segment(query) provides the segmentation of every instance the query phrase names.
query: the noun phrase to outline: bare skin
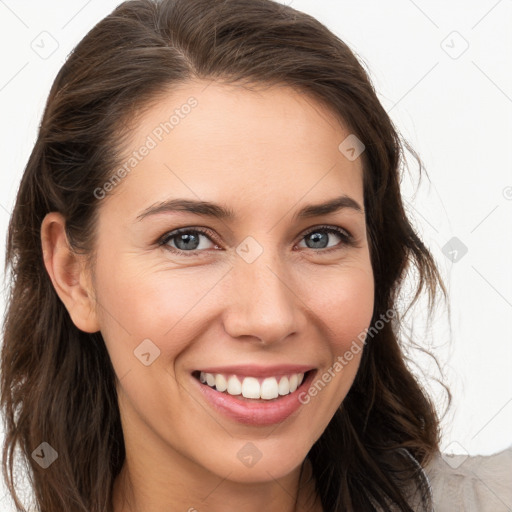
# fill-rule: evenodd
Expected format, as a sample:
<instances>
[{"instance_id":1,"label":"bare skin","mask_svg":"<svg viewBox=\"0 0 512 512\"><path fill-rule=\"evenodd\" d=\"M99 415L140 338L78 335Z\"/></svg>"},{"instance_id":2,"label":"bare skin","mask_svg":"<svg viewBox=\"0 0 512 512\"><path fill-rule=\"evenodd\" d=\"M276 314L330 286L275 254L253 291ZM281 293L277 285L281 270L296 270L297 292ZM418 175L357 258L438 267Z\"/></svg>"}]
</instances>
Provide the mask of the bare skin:
<instances>
[{"instance_id":1,"label":"bare skin","mask_svg":"<svg viewBox=\"0 0 512 512\"><path fill-rule=\"evenodd\" d=\"M114 512L236 512L271 512L322 511L311 482L298 481L302 463L350 389L360 363L360 349L323 389L282 422L264 426L241 423L217 410L204 398L193 372L208 366L244 364L264 366L291 364L311 365L319 380L370 324L373 308L374 284L365 222L361 157L351 161L337 147L350 133L324 106L286 86L258 91L218 83L191 82L171 92L137 119L126 158L143 145L159 124L193 95L198 104L173 127L101 202L94 273L89 272L82 258L68 249L62 216L55 212L46 215L41 230L46 268L76 327L86 332L101 331L118 378L118 394L127 458L114 487ZM215 202L234 211L234 219L221 219L183 211L137 217L151 205L174 198ZM293 218L305 205L322 203L346 195L361 209L350 207L312 217ZM159 246L157 241L178 228L207 230L206 234L189 231L200 243L190 250L175 236ZM243 464L238 454L250 441L262 456L253 466ZM148 338L151 360L147 366L133 353ZM242 245L259 256L249 263L236 249ZM351 236L352 242L333 231L320 230L327 225ZM312 234L325 241L325 246L314 245ZM241 244L251 236L250 246Z\"/></svg>"}]
</instances>

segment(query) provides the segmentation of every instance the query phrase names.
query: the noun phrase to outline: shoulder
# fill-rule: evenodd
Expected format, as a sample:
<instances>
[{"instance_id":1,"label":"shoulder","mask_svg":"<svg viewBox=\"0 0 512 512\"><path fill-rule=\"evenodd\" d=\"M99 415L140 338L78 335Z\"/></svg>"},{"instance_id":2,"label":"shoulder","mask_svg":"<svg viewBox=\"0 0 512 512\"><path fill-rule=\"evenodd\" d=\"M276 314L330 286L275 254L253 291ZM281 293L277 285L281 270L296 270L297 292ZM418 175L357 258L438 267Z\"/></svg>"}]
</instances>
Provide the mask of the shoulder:
<instances>
[{"instance_id":1,"label":"shoulder","mask_svg":"<svg viewBox=\"0 0 512 512\"><path fill-rule=\"evenodd\" d=\"M474 456L437 454L424 469L432 490L435 512L473 511L484 512L510 512L512 508L512 447L495 454L486 456Z\"/></svg>"}]
</instances>

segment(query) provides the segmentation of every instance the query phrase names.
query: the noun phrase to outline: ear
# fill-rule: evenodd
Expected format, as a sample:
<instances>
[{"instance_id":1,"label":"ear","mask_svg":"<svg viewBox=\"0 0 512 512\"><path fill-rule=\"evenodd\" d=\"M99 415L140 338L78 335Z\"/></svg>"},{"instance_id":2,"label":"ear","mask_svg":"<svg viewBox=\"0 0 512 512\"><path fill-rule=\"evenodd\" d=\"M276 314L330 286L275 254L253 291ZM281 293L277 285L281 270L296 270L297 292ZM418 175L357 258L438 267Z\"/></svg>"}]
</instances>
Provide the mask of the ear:
<instances>
[{"instance_id":1,"label":"ear","mask_svg":"<svg viewBox=\"0 0 512 512\"><path fill-rule=\"evenodd\" d=\"M96 311L96 302L90 277L85 267L85 259L71 250L65 231L66 220L59 212L51 212L46 215L41 225L41 239L44 263L56 291L68 311L73 322L77 328L85 332L92 333L99 331L100 329Z\"/></svg>"}]
</instances>

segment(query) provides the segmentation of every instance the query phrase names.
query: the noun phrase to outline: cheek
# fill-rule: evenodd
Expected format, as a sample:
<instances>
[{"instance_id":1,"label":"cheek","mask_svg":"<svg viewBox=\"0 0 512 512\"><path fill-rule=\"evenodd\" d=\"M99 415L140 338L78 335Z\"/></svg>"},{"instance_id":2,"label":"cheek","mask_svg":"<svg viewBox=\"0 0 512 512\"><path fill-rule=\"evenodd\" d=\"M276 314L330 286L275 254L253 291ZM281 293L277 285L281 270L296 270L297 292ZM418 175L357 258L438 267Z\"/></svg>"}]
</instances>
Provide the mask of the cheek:
<instances>
[{"instance_id":1,"label":"cheek","mask_svg":"<svg viewBox=\"0 0 512 512\"><path fill-rule=\"evenodd\" d=\"M309 295L311 307L322 321L326 329L325 337L330 340L332 352L337 355L345 351L358 336L369 326L373 314L374 300L374 283L371 268L363 267L345 268L338 272L325 278L321 281L322 285L314 287L314 291Z\"/></svg>"},{"instance_id":2,"label":"cheek","mask_svg":"<svg viewBox=\"0 0 512 512\"><path fill-rule=\"evenodd\" d=\"M181 274L177 271L171 276L159 272L136 258L121 254L114 255L104 253L102 264L97 270L97 295L100 306L101 319L106 328L114 328L131 334L138 335L145 330L156 331L158 327L164 329L160 319L167 323L167 330L172 325L173 317L166 317L169 311L176 311L176 316L185 309L188 297L194 294L193 286L184 292L184 279L180 278ZM155 326L155 321L160 324Z\"/></svg>"},{"instance_id":3,"label":"cheek","mask_svg":"<svg viewBox=\"0 0 512 512\"><path fill-rule=\"evenodd\" d=\"M346 267L334 275L320 281L323 285L314 288L315 292L309 295L311 306L324 329L323 337L328 343L329 356L325 366L318 372L309 389L302 397L303 403L310 404L314 407L315 414L307 418L310 439L313 443L319 437L350 389L357 373L364 348L365 333L372 319L374 303L374 286L373 275L369 266Z\"/></svg>"},{"instance_id":4,"label":"cheek","mask_svg":"<svg viewBox=\"0 0 512 512\"><path fill-rule=\"evenodd\" d=\"M100 318L101 331L118 375L126 373L137 362L134 358L134 352L144 340L150 339L164 357L160 359L159 364L163 359L172 360L183 350L194 336L199 336L203 327L200 320L207 314L208 293L213 289L222 276L222 272L215 272L205 267L204 271L197 267L174 269L147 266L143 267L138 259L106 256L97 272L97 311Z\"/></svg>"}]
</instances>

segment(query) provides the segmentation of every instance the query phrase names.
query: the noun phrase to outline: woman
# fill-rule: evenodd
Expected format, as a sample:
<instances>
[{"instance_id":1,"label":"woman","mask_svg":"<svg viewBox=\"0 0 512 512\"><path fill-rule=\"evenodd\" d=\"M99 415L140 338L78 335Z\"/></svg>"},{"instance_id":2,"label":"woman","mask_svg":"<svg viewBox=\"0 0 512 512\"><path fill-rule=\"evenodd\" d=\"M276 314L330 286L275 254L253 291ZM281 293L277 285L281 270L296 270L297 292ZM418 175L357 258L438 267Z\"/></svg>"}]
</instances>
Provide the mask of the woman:
<instances>
[{"instance_id":1,"label":"woman","mask_svg":"<svg viewBox=\"0 0 512 512\"><path fill-rule=\"evenodd\" d=\"M2 406L7 421L4 468L8 473L18 447L31 467L36 509L46 512L223 511L309 511L432 510L432 494L424 468L439 453L439 418L429 397L407 367L398 337L401 317L395 306L403 277L413 268L419 277L414 300L426 290L432 308L443 285L432 257L405 217L399 185L404 145L377 98L367 74L347 46L312 17L269 0L135 0L124 3L92 29L70 55L52 87L37 140L24 174L9 227L6 263L11 266L12 288L5 324L2 357ZM12 479L9 488L20 508Z\"/></svg>"}]
</instances>

